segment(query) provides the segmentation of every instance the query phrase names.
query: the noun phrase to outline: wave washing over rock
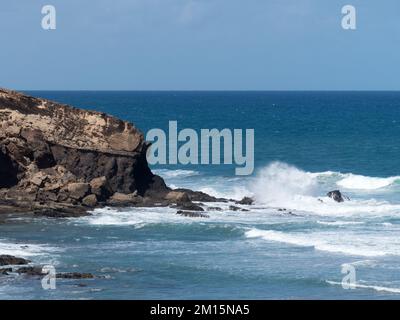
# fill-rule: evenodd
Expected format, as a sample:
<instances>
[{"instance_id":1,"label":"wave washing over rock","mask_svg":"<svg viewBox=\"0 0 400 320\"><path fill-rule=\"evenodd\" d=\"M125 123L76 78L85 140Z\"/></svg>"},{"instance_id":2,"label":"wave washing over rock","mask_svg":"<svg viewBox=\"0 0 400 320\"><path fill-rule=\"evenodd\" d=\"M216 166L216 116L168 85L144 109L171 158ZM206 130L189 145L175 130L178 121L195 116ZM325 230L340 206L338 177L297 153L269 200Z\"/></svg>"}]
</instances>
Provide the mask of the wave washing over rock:
<instances>
[{"instance_id":1,"label":"wave washing over rock","mask_svg":"<svg viewBox=\"0 0 400 320\"><path fill-rule=\"evenodd\" d=\"M189 190L173 190L167 187L163 179L150 171L146 158L146 152L149 146L143 135L134 125L103 113L83 110L43 99L36 98L0 88L0 195L2 211L25 211L29 209L37 214L49 216L66 216L86 214L88 208L101 207L106 205L121 206L165 206L173 204L184 209L197 209L191 201L216 201L217 199L206 194Z\"/></svg>"}]
</instances>

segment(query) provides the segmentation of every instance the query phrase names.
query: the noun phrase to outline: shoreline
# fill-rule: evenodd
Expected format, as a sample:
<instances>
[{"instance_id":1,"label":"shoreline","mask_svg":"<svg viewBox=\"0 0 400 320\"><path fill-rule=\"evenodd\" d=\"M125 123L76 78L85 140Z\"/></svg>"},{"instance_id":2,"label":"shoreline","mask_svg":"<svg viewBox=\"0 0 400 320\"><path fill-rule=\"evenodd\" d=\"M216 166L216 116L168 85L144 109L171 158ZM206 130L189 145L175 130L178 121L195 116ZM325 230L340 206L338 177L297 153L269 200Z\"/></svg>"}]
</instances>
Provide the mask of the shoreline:
<instances>
[{"instance_id":1,"label":"shoreline","mask_svg":"<svg viewBox=\"0 0 400 320\"><path fill-rule=\"evenodd\" d=\"M153 174L148 164L146 156L150 143L145 140L143 134L131 123L100 112L84 110L44 99L36 98L17 92L0 88L0 200L0 213L21 212L26 211L38 216L59 217L74 217L87 215L89 210L106 206L121 207L136 207L173 206L179 210L194 212L203 211L194 201L204 202L229 201L226 199L219 199L203 193L187 189L171 189L160 176Z\"/></svg>"}]
</instances>

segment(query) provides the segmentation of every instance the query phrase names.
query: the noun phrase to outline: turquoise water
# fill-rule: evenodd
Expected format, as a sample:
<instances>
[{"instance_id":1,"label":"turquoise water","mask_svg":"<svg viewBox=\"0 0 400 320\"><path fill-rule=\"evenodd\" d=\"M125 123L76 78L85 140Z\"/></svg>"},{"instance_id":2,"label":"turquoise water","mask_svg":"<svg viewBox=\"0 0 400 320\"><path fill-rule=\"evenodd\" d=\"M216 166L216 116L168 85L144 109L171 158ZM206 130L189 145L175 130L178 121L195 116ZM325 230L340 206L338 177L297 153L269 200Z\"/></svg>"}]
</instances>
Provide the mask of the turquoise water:
<instances>
[{"instance_id":1,"label":"turquoise water","mask_svg":"<svg viewBox=\"0 0 400 320\"><path fill-rule=\"evenodd\" d=\"M177 120L179 129L224 128L255 128L255 173L248 177L235 177L233 165L188 166L154 166L154 171L164 177L168 184L177 187L188 187L220 196L239 199L246 195L254 196L257 202L248 212L231 212L226 204L218 204L224 211L209 211L210 219L192 219L179 216L170 208L123 209L119 210L107 208L95 211L93 216L77 219L34 219L10 216L6 224L0 224L0 252L24 256L37 263L52 264L60 271L90 272L103 277L92 280L57 280L57 290L43 291L39 280L13 276L0 278L0 298L101 299L195 299L199 298L272 299L304 298L331 299L396 299L400 297L400 176L398 167L400 128L400 93L393 92L111 92L36 92L32 94L85 108L103 111L133 122L145 133L152 128L168 129L168 121ZM348 291L341 286L343 265L350 265L355 269L356 288ZM352 201L338 204L325 197L326 191L341 189Z\"/></svg>"}]
</instances>

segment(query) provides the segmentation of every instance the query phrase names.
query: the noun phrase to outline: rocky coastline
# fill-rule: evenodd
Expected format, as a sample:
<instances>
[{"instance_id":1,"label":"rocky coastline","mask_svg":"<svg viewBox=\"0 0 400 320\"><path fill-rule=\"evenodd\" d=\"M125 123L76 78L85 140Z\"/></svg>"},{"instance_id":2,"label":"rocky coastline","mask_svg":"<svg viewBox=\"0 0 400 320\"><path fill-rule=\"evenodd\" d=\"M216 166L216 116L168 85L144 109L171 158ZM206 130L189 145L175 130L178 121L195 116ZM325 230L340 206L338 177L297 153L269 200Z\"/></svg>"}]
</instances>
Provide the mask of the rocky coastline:
<instances>
[{"instance_id":1,"label":"rocky coastline","mask_svg":"<svg viewBox=\"0 0 400 320\"><path fill-rule=\"evenodd\" d=\"M116 207L176 207L177 214L190 218L208 218L201 204L208 202L226 202L230 200L214 197L204 193L187 189L170 189L161 177L152 173L146 159L146 152L150 145L146 142L142 133L132 124L103 113L79 109L44 99L36 98L17 92L0 88L0 215L14 213L55 218L77 217L87 215L94 209L107 206ZM18 274L28 276L43 276L42 267L22 258L2 254L0 258L0 275ZM73 279L93 279L93 274L75 273L57 273L56 278ZM253 203L251 198L245 198L237 205L248 205ZM231 210L245 210L233 205Z\"/></svg>"},{"instance_id":2,"label":"rocky coastline","mask_svg":"<svg viewBox=\"0 0 400 320\"><path fill-rule=\"evenodd\" d=\"M163 178L151 172L146 159L146 153L150 145L144 138L143 134L133 124L103 113L79 109L44 99L36 98L10 90L0 88L0 216L14 213L52 218L78 217L90 214L95 208L108 207L171 207L177 209L176 214L189 218L209 218L204 209L206 203L226 202L229 206L229 210L246 212L255 201L247 196L238 202L232 199L217 198L202 192L182 188L174 189L167 186ZM43 276L42 267L22 258L0 254L0 276L15 274L29 276ZM93 279L95 275L76 272L70 273L57 273L56 278L71 279ZM327 196L339 203L349 199L338 190L328 192ZM222 211L220 207L207 204L207 211ZM284 214L296 215L281 207L278 211Z\"/></svg>"},{"instance_id":3,"label":"rocky coastline","mask_svg":"<svg viewBox=\"0 0 400 320\"><path fill-rule=\"evenodd\" d=\"M107 206L175 206L180 210L197 211L198 207L193 201L207 202L224 201L201 192L184 189L173 190L167 186L162 178L152 173L146 159L146 152L149 147L142 134L134 125L103 113L79 109L44 99L36 98L10 90L0 88L0 213L25 212L51 217L64 217L86 215L90 209Z\"/></svg>"}]
</instances>

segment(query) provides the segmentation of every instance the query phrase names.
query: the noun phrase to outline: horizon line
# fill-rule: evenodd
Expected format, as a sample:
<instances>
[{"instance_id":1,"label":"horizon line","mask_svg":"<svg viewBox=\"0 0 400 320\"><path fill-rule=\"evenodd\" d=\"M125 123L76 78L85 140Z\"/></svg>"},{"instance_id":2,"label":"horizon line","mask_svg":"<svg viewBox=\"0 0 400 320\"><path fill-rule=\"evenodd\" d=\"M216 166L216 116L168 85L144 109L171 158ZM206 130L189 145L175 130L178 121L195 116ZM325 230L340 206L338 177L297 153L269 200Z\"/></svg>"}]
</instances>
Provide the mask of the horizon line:
<instances>
[{"instance_id":1,"label":"horizon line","mask_svg":"<svg viewBox=\"0 0 400 320\"><path fill-rule=\"evenodd\" d=\"M293 90L289 89L237 89L11 89L9 90L24 92L41 92L45 91L50 92L400 92L400 89L392 90L394 89L370 89L372 90L364 89L333 89L335 90L327 89L316 90L310 89L297 89Z\"/></svg>"}]
</instances>

